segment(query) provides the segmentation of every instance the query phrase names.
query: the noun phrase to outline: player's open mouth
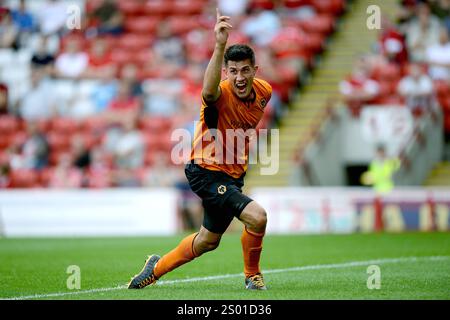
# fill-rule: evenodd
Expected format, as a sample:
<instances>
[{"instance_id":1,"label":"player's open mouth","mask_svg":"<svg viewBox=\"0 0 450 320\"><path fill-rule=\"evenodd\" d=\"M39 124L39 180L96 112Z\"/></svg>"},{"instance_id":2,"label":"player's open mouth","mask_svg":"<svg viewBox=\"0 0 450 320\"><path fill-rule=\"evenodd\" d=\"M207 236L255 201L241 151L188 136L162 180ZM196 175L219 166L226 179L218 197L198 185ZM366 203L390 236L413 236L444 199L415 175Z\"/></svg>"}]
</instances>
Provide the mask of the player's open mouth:
<instances>
[{"instance_id":1,"label":"player's open mouth","mask_svg":"<svg viewBox=\"0 0 450 320\"><path fill-rule=\"evenodd\" d=\"M236 84L236 88L238 89L238 93L241 94L245 94L247 87L246 89L246 84L244 83L239 83L241 84Z\"/></svg>"}]
</instances>

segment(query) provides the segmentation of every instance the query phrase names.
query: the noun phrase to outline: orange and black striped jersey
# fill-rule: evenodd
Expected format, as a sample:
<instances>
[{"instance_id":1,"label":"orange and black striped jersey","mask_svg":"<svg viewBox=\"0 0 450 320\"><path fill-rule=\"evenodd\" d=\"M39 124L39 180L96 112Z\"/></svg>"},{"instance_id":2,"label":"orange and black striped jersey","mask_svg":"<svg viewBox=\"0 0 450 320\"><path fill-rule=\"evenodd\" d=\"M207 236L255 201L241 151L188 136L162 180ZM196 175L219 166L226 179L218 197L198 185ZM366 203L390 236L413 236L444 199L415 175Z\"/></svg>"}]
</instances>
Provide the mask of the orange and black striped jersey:
<instances>
[{"instance_id":1,"label":"orange and black striped jersey","mask_svg":"<svg viewBox=\"0 0 450 320\"><path fill-rule=\"evenodd\" d=\"M206 169L216 171L221 171L237 179L246 172L248 166L249 146L249 141L256 133L255 129L262 117L266 106L270 99L272 92L272 88L270 84L262 79L254 78L252 89L254 93L252 100L246 101L240 99L234 94L230 83L227 79L220 82L221 95L216 102L207 104L202 97L202 103L199 121L196 126L194 135L193 146L191 153L191 160Z\"/></svg>"}]
</instances>

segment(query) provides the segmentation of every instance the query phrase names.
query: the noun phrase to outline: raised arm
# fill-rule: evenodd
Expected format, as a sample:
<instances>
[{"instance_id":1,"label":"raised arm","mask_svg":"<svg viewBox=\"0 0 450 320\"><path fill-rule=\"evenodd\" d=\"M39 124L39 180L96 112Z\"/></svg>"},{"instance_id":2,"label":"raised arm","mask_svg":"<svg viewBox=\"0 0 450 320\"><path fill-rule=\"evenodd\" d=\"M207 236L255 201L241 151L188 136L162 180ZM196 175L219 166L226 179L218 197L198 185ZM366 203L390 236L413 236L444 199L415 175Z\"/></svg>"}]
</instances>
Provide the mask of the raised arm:
<instances>
[{"instance_id":1,"label":"raised arm","mask_svg":"<svg viewBox=\"0 0 450 320\"><path fill-rule=\"evenodd\" d=\"M216 24L214 28L215 36L215 48L204 75L202 94L203 97L206 102L212 102L216 101L219 97L221 93L219 88L219 84L221 79L221 73L222 65L226 43L228 38L228 30L233 27L227 21L231 18L227 16L221 16L219 10L216 8L217 18Z\"/></svg>"}]
</instances>

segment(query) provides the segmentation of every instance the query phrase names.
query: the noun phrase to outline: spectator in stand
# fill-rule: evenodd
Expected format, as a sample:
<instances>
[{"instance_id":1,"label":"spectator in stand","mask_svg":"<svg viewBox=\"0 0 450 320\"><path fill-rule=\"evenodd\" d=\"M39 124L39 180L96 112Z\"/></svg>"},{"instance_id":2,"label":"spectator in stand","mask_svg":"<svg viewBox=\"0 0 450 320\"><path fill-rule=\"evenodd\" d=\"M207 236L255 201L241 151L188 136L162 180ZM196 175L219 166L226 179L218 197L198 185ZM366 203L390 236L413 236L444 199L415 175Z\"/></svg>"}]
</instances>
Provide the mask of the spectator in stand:
<instances>
[{"instance_id":1,"label":"spectator in stand","mask_svg":"<svg viewBox=\"0 0 450 320\"><path fill-rule=\"evenodd\" d=\"M94 10L89 19L99 23L96 30L99 35L109 34L114 35L120 35L123 31L123 25L124 17L117 4L117 0L104 0L100 6Z\"/></svg>"},{"instance_id":2,"label":"spectator in stand","mask_svg":"<svg viewBox=\"0 0 450 320\"><path fill-rule=\"evenodd\" d=\"M444 27L442 27L439 34L439 42L436 44L427 48L426 53L426 61L429 65L429 74L433 80L447 80L450 84L450 42L448 30Z\"/></svg>"},{"instance_id":3,"label":"spectator in stand","mask_svg":"<svg viewBox=\"0 0 450 320\"><path fill-rule=\"evenodd\" d=\"M410 21L406 29L406 37L409 54L412 62L424 62L426 50L427 48L436 44L439 42L439 33L440 23L438 18L431 14L429 4L422 2L416 6L417 17Z\"/></svg>"},{"instance_id":4,"label":"spectator in stand","mask_svg":"<svg viewBox=\"0 0 450 320\"><path fill-rule=\"evenodd\" d=\"M418 0L400 0L399 3L395 17L395 21L402 26L404 26L413 19L413 18L416 14L416 7Z\"/></svg>"},{"instance_id":5,"label":"spectator in stand","mask_svg":"<svg viewBox=\"0 0 450 320\"><path fill-rule=\"evenodd\" d=\"M144 109L145 112L151 115L170 117L177 114L180 109L181 94L184 86L183 80L182 80L169 74L162 78L148 79L144 81L143 85L145 94Z\"/></svg>"},{"instance_id":6,"label":"spectator in stand","mask_svg":"<svg viewBox=\"0 0 450 320\"><path fill-rule=\"evenodd\" d=\"M58 163L55 169L51 174L49 182L49 188L80 188L82 185L82 179L83 177L81 172L78 168L74 167L72 162L73 160L69 153L63 153L58 160Z\"/></svg>"},{"instance_id":7,"label":"spectator in stand","mask_svg":"<svg viewBox=\"0 0 450 320\"><path fill-rule=\"evenodd\" d=\"M121 169L136 169L142 167L144 163L144 154L145 148L143 136L139 129L137 128L136 119L129 118L124 123L123 129L120 132L114 139L109 147L112 149L116 166Z\"/></svg>"},{"instance_id":8,"label":"spectator in stand","mask_svg":"<svg viewBox=\"0 0 450 320\"><path fill-rule=\"evenodd\" d=\"M114 98L117 94L118 90L118 81L112 76L101 80L99 84L95 86L91 92L90 98L95 108L97 114L99 114L104 112L107 108L110 103Z\"/></svg>"},{"instance_id":9,"label":"spectator in stand","mask_svg":"<svg viewBox=\"0 0 450 320\"><path fill-rule=\"evenodd\" d=\"M18 28L20 33L29 35L30 33L35 31L36 28L34 18L31 13L27 11L26 7L26 3L25 0L20 0L19 4L19 8L15 10L12 10L12 18L15 24Z\"/></svg>"},{"instance_id":10,"label":"spectator in stand","mask_svg":"<svg viewBox=\"0 0 450 320\"><path fill-rule=\"evenodd\" d=\"M185 50L183 42L180 37L176 36L172 31L170 23L166 20L162 20L158 25L156 33L157 36L153 44L153 49L154 53L157 57L155 58L162 60L166 64L173 65L179 67L183 66L185 63Z\"/></svg>"},{"instance_id":11,"label":"spectator in stand","mask_svg":"<svg viewBox=\"0 0 450 320\"><path fill-rule=\"evenodd\" d=\"M10 112L9 108L8 93L8 88L6 84L4 83L0 83L0 116L3 115L9 114Z\"/></svg>"},{"instance_id":12,"label":"spectator in stand","mask_svg":"<svg viewBox=\"0 0 450 320\"><path fill-rule=\"evenodd\" d=\"M29 121L44 119L49 119L57 113L57 103L54 90L49 81L45 76L44 70L34 70L31 74L31 88L26 93L18 102L18 113L24 120Z\"/></svg>"},{"instance_id":13,"label":"spectator in stand","mask_svg":"<svg viewBox=\"0 0 450 320\"><path fill-rule=\"evenodd\" d=\"M378 82L370 78L371 74L371 67L365 56L356 59L351 75L345 80L341 81L339 86L340 92L354 116L358 116L360 111L364 104L372 103L379 93L380 89Z\"/></svg>"},{"instance_id":14,"label":"spectator in stand","mask_svg":"<svg viewBox=\"0 0 450 320\"><path fill-rule=\"evenodd\" d=\"M130 86L131 94L134 97L142 97L143 93L142 83L140 79L138 77L138 68L136 64L132 63L126 63L122 68L120 74L120 78Z\"/></svg>"},{"instance_id":15,"label":"spectator in stand","mask_svg":"<svg viewBox=\"0 0 450 320\"><path fill-rule=\"evenodd\" d=\"M129 83L123 80L120 80L117 95L111 100L107 108L104 113L107 120L112 124L119 124L123 125L123 122L129 123L130 119L135 119L140 112L141 108L141 104L139 98L135 97L131 94L131 87Z\"/></svg>"},{"instance_id":16,"label":"spectator in stand","mask_svg":"<svg viewBox=\"0 0 450 320\"><path fill-rule=\"evenodd\" d=\"M64 51L56 58L55 67L55 72L57 77L66 78L78 78L82 77L88 66L89 59L86 52L82 51L81 46L81 39L77 38L68 38Z\"/></svg>"},{"instance_id":17,"label":"spectator in stand","mask_svg":"<svg viewBox=\"0 0 450 320\"><path fill-rule=\"evenodd\" d=\"M251 9L249 16L243 21L240 27L240 31L250 38L255 45L260 46L264 46L268 45L277 34L281 30L282 26L280 18L275 12L270 10L265 10L258 7Z\"/></svg>"},{"instance_id":18,"label":"spectator in stand","mask_svg":"<svg viewBox=\"0 0 450 320\"><path fill-rule=\"evenodd\" d=\"M168 153L164 152L159 152L155 155L154 162L152 167L148 169L144 177L143 185L146 187L174 187L176 183L180 181L183 177L179 167L172 166L169 162L170 158Z\"/></svg>"},{"instance_id":19,"label":"spectator in stand","mask_svg":"<svg viewBox=\"0 0 450 320\"><path fill-rule=\"evenodd\" d=\"M430 109L431 105L433 90L433 84L431 78L424 72L422 67L416 64L412 64L409 68L409 74L400 80L398 87L398 93L405 98L406 106L411 110L414 115L419 115L426 111Z\"/></svg>"},{"instance_id":20,"label":"spectator in stand","mask_svg":"<svg viewBox=\"0 0 450 320\"><path fill-rule=\"evenodd\" d=\"M39 11L38 20L39 25L40 33L44 35L50 35L55 34L62 35L65 28L68 15L67 8L68 4L60 0L48 0L42 7Z\"/></svg>"},{"instance_id":21,"label":"spectator in stand","mask_svg":"<svg viewBox=\"0 0 450 320\"><path fill-rule=\"evenodd\" d=\"M14 23L12 19L10 11L9 10L2 13L0 21L0 48L10 48L16 50L19 48L19 29Z\"/></svg>"},{"instance_id":22,"label":"spectator in stand","mask_svg":"<svg viewBox=\"0 0 450 320\"><path fill-rule=\"evenodd\" d=\"M398 31L396 27L389 18L383 15L381 19L381 33L379 39L379 51L389 62L393 62L403 67L408 60L408 55L405 37Z\"/></svg>"},{"instance_id":23,"label":"spectator in stand","mask_svg":"<svg viewBox=\"0 0 450 320\"><path fill-rule=\"evenodd\" d=\"M23 147L24 146L19 143L13 143L8 147L7 151L8 159L9 161L8 166L11 170L24 169L29 169L28 163L27 162L23 153Z\"/></svg>"},{"instance_id":24,"label":"spectator in stand","mask_svg":"<svg viewBox=\"0 0 450 320\"><path fill-rule=\"evenodd\" d=\"M85 169L89 167L91 163L91 157L90 150L87 148L85 140L84 141L83 136L78 134L73 137L71 141L71 153L73 157L73 162L74 166L80 169Z\"/></svg>"},{"instance_id":25,"label":"spectator in stand","mask_svg":"<svg viewBox=\"0 0 450 320\"><path fill-rule=\"evenodd\" d=\"M435 0L430 3L432 13L441 20L448 31L450 34L450 0Z\"/></svg>"},{"instance_id":26,"label":"spectator in stand","mask_svg":"<svg viewBox=\"0 0 450 320\"><path fill-rule=\"evenodd\" d=\"M43 35L40 39L39 44L37 50L33 54L31 60L31 68L36 69L42 68L44 71L47 76L53 75L53 71L55 59L54 55L47 50L48 46L47 47L48 37Z\"/></svg>"},{"instance_id":27,"label":"spectator in stand","mask_svg":"<svg viewBox=\"0 0 450 320\"><path fill-rule=\"evenodd\" d=\"M23 146L23 153L25 161L27 168L39 170L47 166L48 162L49 150L49 145L46 138L44 133L41 132L37 123L33 122L27 122L27 132L28 136Z\"/></svg>"},{"instance_id":28,"label":"spectator in stand","mask_svg":"<svg viewBox=\"0 0 450 320\"><path fill-rule=\"evenodd\" d=\"M20 0L19 4L19 8L11 11L11 15L13 20L19 31L18 40L20 47L25 47L31 35L36 29L36 25L33 16L27 11L26 7L25 0Z\"/></svg>"},{"instance_id":29,"label":"spectator in stand","mask_svg":"<svg viewBox=\"0 0 450 320\"><path fill-rule=\"evenodd\" d=\"M101 38L96 38L93 42L89 55L89 60L87 69L84 73L84 76L90 78L97 78L97 79L114 76L116 73L116 67L112 61L111 56L106 40Z\"/></svg>"}]
</instances>

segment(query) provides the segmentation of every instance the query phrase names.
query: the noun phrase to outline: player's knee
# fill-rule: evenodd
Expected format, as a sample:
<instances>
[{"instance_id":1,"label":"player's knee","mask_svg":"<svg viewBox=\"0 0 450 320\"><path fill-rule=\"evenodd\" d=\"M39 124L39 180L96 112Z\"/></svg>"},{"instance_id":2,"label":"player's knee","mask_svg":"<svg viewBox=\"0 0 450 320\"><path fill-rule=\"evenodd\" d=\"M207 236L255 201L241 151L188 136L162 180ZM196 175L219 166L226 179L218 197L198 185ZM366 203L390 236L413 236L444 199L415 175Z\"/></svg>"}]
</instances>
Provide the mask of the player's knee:
<instances>
[{"instance_id":1,"label":"player's knee","mask_svg":"<svg viewBox=\"0 0 450 320\"><path fill-rule=\"evenodd\" d=\"M260 232L264 232L267 224L267 214L265 210L261 207L259 207L253 211L251 215L252 216L251 221L249 226L253 231Z\"/></svg>"},{"instance_id":2,"label":"player's knee","mask_svg":"<svg viewBox=\"0 0 450 320\"><path fill-rule=\"evenodd\" d=\"M267 215L266 211L262 208L259 208L256 213L255 216L255 227L261 230L261 229L265 229L265 228L267 224Z\"/></svg>"},{"instance_id":3,"label":"player's knee","mask_svg":"<svg viewBox=\"0 0 450 320\"><path fill-rule=\"evenodd\" d=\"M197 242L196 245L196 252L199 256L200 255L209 251L211 251L215 249L219 246L220 240L221 239L208 239L200 237Z\"/></svg>"}]
</instances>

